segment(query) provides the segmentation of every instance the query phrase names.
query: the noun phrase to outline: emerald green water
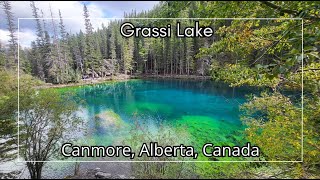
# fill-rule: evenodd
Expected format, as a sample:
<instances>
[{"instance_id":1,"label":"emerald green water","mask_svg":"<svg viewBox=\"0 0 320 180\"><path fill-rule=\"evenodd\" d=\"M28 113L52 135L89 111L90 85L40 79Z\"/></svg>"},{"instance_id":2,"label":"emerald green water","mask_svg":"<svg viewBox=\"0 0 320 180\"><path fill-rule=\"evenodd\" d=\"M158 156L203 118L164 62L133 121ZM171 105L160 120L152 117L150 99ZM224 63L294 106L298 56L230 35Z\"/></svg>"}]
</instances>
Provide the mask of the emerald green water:
<instances>
[{"instance_id":1,"label":"emerald green water","mask_svg":"<svg viewBox=\"0 0 320 180\"><path fill-rule=\"evenodd\" d=\"M85 103L79 103L79 113L86 123L87 131L80 136L79 143L86 145L129 145L124 143L131 143L132 139L132 125L136 122L140 123L141 127L150 132L157 132L151 135L157 136L162 133L159 127L164 126L173 131L177 130L180 133L187 133L187 136L176 136L172 145L179 145L186 142L194 146L199 149L205 143L213 143L216 145L244 145L245 139L242 133L244 129L239 117L239 106L246 101L245 95L250 94L256 91L248 88L231 88L224 84L210 81L188 80L151 80L132 80L121 82L100 84L87 86L67 88L60 89L63 92L73 91L77 97Z\"/></svg>"}]
</instances>

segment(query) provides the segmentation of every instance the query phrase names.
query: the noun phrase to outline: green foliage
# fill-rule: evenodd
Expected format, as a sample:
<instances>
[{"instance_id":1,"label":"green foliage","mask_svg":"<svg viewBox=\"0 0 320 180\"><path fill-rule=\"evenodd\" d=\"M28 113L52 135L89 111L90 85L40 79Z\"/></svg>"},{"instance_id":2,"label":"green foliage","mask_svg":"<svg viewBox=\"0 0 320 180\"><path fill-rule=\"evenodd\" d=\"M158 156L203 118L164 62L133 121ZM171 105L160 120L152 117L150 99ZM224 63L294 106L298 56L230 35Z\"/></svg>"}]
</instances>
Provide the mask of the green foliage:
<instances>
[{"instance_id":1,"label":"green foliage","mask_svg":"<svg viewBox=\"0 0 320 180\"><path fill-rule=\"evenodd\" d=\"M73 132L79 128L79 117L73 113L75 112L77 106L71 98L72 96L69 94L62 95L54 89L38 90L34 88L44 83L29 75L22 73L20 75L19 82L19 92L18 89L18 77L16 73L17 72L1 70L0 73L0 82L2 86L0 88L0 126L1 130L0 136L4 141L1 145L1 161L9 160L12 158L16 158L17 140L18 133L20 136L20 157L23 157L27 161L46 161L56 155L57 150L60 148L59 143L63 140L72 140L73 136L71 136L69 132ZM41 178L41 171L43 163L30 163L27 164L31 177L36 178ZM20 131L18 132L17 126L18 111L18 91L19 93L19 117Z\"/></svg>"},{"instance_id":2,"label":"green foliage","mask_svg":"<svg viewBox=\"0 0 320 180\"><path fill-rule=\"evenodd\" d=\"M54 89L45 89L41 90L32 90L28 97L20 100L20 132L20 156L26 161L30 161L26 163L31 178L41 178L42 174L42 170L44 163L39 161L47 161L54 157L58 157L62 143L66 141L71 141L76 137L72 134L79 130L80 118L74 113L77 109L76 103L72 100L70 95L62 95Z\"/></svg>"},{"instance_id":3,"label":"green foliage","mask_svg":"<svg viewBox=\"0 0 320 180\"><path fill-rule=\"evenodd\" d=\"M16 72L12 71L0 70L0 77L1 75L0 82L1 86L0 89L0 137L4 139L6 142L0 145L1 149L1 153L0 157L2 161L3 160L14 158L16 154L12 154L11 151L17 149L17 120L18 98L18 77ZM29 75L21 74L20 77L20 90L19 96L21 101L27 98L30 94L30 89L34 86L42 84L39 80L37 80Z\"/></svg>"},{"instance_id":4,"label":"green foliage","mask_svg":"<svg viewBox=\"0 0 320 180\"><path fill-rule=\"evenodd\" d=\"M304 164L302 164L302 166L316 174L319 178L318 164L318 160L320 157L320 147L318 143L320 139L319 134L320 124L319 119L320 121L320 98L318 97L312 97L312 96L308 98L305 98L304 103L304 117L303 121L304 129L303 134L304 132Z\"/></svg>"},{"instance_id":5,"label":"green foliage","mask_svg":"<svg viewBox=\"0 0 320 180\"><path fill-rule=\"evenodd\" d=\"M262 93L260 97L253 97L252 100L245 104L241 107L244 112L242 119L244 123L249 127L246 130L247 138L261 148L264 157L268 160L278 160L282 161L286 160L293 161L299 161L303 159L303 164L285 164L280 166L288 176L300 178L309 176L307 172L312 173L316 176L320 176L317 170L318 159L320 158L319 147L316 142L319 141L319 100L318 96L314 99L306 98L304 104L304 115L302 120L301 108L294 104L290 99L279 93L267 94L269 93ZM270 164L273 166L279 166L278 164ZM302 129L303 131L303 142L302 139Z\"/></svg>"},{"instance_id":6,"label":"green foliage","mask_svg":"<svg viewBox=\"0 0 320 180\"><path fill-rule=\"evenodd\" d=\"M1 42L0 44L0 67L5 67L6 57L6 55L3 47L2 46Z\"/></svg>"},{"instance_id":7,"label":"green foliage","mask_svg":"<svg viewBox=\"0 0 320 180\"><path fill-rule=\"evenodd\" d=\"M242 120L247 126L247 139L261 147L265 160L288 160L299 161L302 157L302 121L304 125L303 138L304 145L303 156L303 163L285 164L269 163L270 167L279 169L279 177L316 177L320 175L316 172L318 168L319 150L317 143L319 139L318 124L319 115L318 111L319 91L319 21L319 2L232 2L227 4L222 2L207 2L199 8L199 14L206 16L210 9L222 17L303 17L303 29L301 20L251 20L243 21L235 20L228 23L218 20L213 23L218 27L216 33L219 39L208 48L201 48L198 57L209 56L213 59L211 74L214 80L222 80L233 86L249 85L254 86L271 87L274 92L261 94L261 96L255 96L242 106L243 114ZM300 97L302 86L304 90L304 115L302 119L301 101ZM287 94L281 92L288 89L296 95L289 98ZM303 35L303 53L302 51L302 29Z\"/></svg>"},{"instance_id":8,"label":"green foliage","mask_svg":"<svg viewBox=\"0 0 320 180\"><path fill-rule=\"evenodd\" d=\"M246 85L262 87L269 87L274 88L279 84L280 80L280 78L276 77L270 79L267 74L263 73L261 73L259 69L261 67L255 68L250 68L243 65L237 64L227 64L223 66L218 65L213 63L211 71L212 77L214 80L228 82L226 83L230 83L231 86L237 86Z\"/></svg>"},{"instance_id":9,"label":"green foliage","mask_svg":"<svg viewBox=\"0 0 320 180\"><path fill-rule=\"evenodd\" d=\"M245 111L242 119L248 127L246 130L248 140L253 143L259 145L266 160L277 161L283 160L292 161L301 160L301 152L302 146L301 142L302 137L301 133L302 127L301 111L300 108L294 106L288 98L280 94L276 93L272 95L268 95L267 93L263 93L260 97L255 97L250 101L242 106Z\"/></svg>"}]
</instances>

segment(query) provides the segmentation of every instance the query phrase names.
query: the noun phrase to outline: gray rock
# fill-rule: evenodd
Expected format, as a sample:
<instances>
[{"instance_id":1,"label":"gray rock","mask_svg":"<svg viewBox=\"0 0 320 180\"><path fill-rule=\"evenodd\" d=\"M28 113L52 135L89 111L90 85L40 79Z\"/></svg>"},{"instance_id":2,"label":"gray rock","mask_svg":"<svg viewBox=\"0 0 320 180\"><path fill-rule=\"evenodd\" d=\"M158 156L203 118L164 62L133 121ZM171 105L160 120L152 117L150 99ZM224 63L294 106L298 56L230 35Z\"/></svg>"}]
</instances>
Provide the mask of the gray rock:
<instances>
[{"instance_id":1,"label":"gray rock","mask_svg":"<svg viewBox=\"0 0 320 180\"><path fill-rule=\"evenodd\" d=\"M125 175L118 175L120 179L127 179Z\"/></svg>"},{"instance_id":2,"label":"gray rock","mask_svg":"<svg viewBox=\"0 0 320 180\"><path fill-rule=\"evenodd\" d=\"M100 179L107 179L112 178L112 175L108 173L101 172L97 172L95 175L95 178Z\"/></svg>"},{"instance_id":3,"label":"gray rock","mask_svg":"<svg viewBox=\"0 0 320 180\"><path fill-rule=\"evenodd\" d=\"M98 172L102 169L99 168L95 168L95 171Z\"/></svg>"},{"instance_id":4,"label":"gray rock","mask_svg":"<svg viewBox=\"0 0 320 180\"><path fill-rule=\"evenodd\" d=\"M116 175L112 177L114 178L112 179L129 179L124 175Z\"/></svg>"}]
</instances>

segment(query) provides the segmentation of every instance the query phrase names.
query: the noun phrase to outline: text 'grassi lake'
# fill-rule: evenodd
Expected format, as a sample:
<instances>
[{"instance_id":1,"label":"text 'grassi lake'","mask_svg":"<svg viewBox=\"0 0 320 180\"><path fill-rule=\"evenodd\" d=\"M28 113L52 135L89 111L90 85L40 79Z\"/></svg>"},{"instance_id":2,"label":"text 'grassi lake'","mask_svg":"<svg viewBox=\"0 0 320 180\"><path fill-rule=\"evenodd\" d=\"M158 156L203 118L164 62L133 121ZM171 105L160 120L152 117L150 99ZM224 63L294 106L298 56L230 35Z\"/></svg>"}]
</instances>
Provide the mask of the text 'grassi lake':
<instances>
[{"instance_id":1,"label":"text 'grassi lake'","mask_svg":"<svg viewBox=\"0 0 320 180\"><path fill-rule=\"evenodd\" d=\"M79 114L84 120L84 128L83 132L77 132L78 136L77 144L89 146L129 146L138 148L143 143L157 142L163 146L184 144L192 146L197 150L200 150L204 144L209 143L219 146L244 146L246 143L243 132L244 128L240 120L240 115L239 106L246 101L245 95L254 93L255 90L243 87L239 88L233 88L220 82L215 82L204 80L174 80L149 79L145 80L132 80L117 82L111 82L100 84L75 87L69 87L58 89L63 93L72 92L73 96L79 101ZM199 157L200 160L220 160L215 158ZM83 159L88 161L97 159L88 157Z\"/></svg>"}]
</instances>

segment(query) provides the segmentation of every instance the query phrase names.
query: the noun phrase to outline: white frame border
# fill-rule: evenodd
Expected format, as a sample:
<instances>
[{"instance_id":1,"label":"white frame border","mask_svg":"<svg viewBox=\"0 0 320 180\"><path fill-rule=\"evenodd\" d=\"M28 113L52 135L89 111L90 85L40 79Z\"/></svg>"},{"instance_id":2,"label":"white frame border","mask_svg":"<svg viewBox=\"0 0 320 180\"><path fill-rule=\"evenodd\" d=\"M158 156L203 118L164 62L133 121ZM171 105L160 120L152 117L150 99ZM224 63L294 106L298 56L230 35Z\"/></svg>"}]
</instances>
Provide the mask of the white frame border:
<instances>
[{"instance_id":1,"label":"white frame border","mask_svg":"<svg viewBox=\"0 0 320 180\"><path fill-rule=\"evenodd\" d=\"M86 18L89 19L107 19L111 20L124 19L142 19L140 20L147 19L155 19L170 20L174 19L187 20L191 19L198 20L301 20L301 29L302 37L301 42L302 50L301 48L302 58L302 85L301 108L302 109L301 118L301 146L302 144L301 153L301 160L297 161L195 161L197 160L191 161L62 161L20 161L20 138L19 134L20 130L20 125L19 121L20 117L20 98L19 100L20 94L20 62L19 58L20 46L20 20L27 19L61 19L59 18L18 18L18 95L17 93L18 99L18 114L17 118L18 130L18 149L17 162L54 162L60 163L62 162L66 163L79 162L95 163L100 162L105 163L103 162L108 162L114 163L116 162L121 163L150 162L175 162L198 163L202 162L213 163L228 162L230 163L235 162L246 163L250 162L259 163L265 162L272 163L299 163L303 162L304 135L303 133L304 125L303 120L304 114L303 110L304 98L303 99L304 91L303 84L304 64L303 60L304 52L304 48L303 44L304 40L304 22L303 18ZM64 19L76 19L74 18L61 18Z\"/></svg>"}]
</instances>

